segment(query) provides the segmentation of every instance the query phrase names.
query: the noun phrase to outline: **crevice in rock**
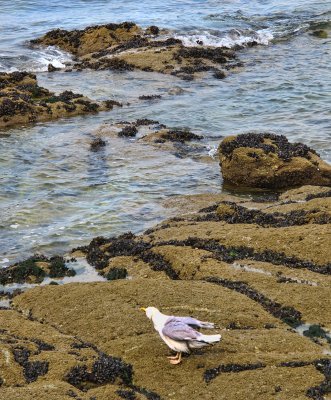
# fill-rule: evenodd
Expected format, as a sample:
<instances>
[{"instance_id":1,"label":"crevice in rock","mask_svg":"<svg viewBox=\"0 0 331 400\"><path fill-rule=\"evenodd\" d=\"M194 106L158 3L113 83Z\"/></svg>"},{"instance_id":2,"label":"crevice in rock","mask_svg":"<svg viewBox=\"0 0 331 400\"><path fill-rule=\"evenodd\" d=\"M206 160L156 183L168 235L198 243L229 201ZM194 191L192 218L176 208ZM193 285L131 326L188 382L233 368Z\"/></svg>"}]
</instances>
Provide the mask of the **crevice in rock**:
<instances>
[{"instance_id":1,"label":"crevice in rock","mask_svg":"<svg viewBox=\"0 0 331 400\"><path fill-rule=\"evenodd\" d=\"M292 307L288 306L284 306L279 303L272 300L248 285L247 283L239 281L234 281L226 279L215 277L207 277L203 279L208 282L217 284L242 294L248 297L252 300L258 303L267 311L275 317L281 320L292 327L295 327L302 324L303 322L301 318L302 316L300 312Z\"/></svg>"},{"instance_id":2,"label":"crevice in rock","mask_svg":"<svg viewBox=\"0 0 331 400\"><path fill-rule=\"evenodd\" d=\"M331 275L331 263L323 265L316 264L310 261L302 260L294 256L288 256L281 252L276 252L268 249L263 251L257 252L252 248L244 246L227 246L220 244L217 240L209 239L203 239L194 237L190 237L184 240L173 240L158 242L153 245L164 246L168 245L177 246L187 246L211 252L216 259L220 261L224 261L228 263L232 263L237 260L248 259L256 261L268 262L277 265L283 265L289 268L298 269L307 269L313 272L327 275Z\"/></svg>"}]
</instances>

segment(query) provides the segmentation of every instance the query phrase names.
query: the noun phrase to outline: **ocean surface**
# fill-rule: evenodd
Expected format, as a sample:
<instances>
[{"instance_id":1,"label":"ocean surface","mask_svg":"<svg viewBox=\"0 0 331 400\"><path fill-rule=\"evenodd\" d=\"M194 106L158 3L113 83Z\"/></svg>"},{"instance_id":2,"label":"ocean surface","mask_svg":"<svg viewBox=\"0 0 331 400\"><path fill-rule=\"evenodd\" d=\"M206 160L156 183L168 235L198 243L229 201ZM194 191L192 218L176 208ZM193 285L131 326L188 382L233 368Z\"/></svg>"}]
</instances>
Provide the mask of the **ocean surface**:
<instances>
[{"instance_id":1,"label":"ocean surface","mask_svg":"<svg viewBox=\"0 0 331 400\"><path fill-rule=\"evenodd\" d=\"M41 0L13 0L9 2L0 1L0 71L28 70L36 73L40 84L58 93L64 90L73 90L97 100L113 98L130 104L110 112L16 128L0 131L0 268L39 251L47 254L64 253L75 246L86 244L97 235L111 236L127 231L140 232L166 217L169 212L161 205L169 196L222 191L222 178L213 155L221 139L226 135L252 131L270 131L284 134L292 141L300 141L316 149L325 160L331 162L331 131L330 110L331 76L330 72L331 52L331 2L314 0L298 1L264 0L154 1L74 0L45 2ZM48 62L60 68L71 56L55 48L32 49L27 42L54 28L75 29L97 24L132 20L141 26L157 25L171 30L171 35L182 39L186 45L194 45L198 39L206 45L232 47L238 44L248 46L237 54L244 67L221 81L207 74L204 78L189 82L156 73L96 71L46 73ZM202 162L157 150L128 139L107 139L108 144L102 151L94 153L89 150L90 143L100 126L122 120L130 121L141 117L156 119L169 126L190 127L194 132L204 135L204 151L210 162ZM137 100L143 94L162 94L161 100L149 102ZM325 28L330 38L324 39L313 36L312 31ZM259 46L249 47L250 42L258 42Z\"/></svg>"}]
</instances>

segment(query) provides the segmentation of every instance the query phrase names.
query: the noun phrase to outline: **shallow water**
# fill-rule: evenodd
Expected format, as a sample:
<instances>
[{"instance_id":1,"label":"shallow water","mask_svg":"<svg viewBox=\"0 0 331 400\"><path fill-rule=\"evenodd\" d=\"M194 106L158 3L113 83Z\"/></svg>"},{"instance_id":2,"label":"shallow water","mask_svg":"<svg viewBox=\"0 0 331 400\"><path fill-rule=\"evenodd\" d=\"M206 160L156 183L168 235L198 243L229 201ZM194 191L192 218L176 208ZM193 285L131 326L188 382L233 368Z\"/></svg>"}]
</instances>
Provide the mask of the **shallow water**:
<instances>
[{"instance_id":1,"label":"shallow water","mask_svg":"<svg viewBox=\"0 0 331 400\"><path fill-rule=\"evenodd\" d=\"M170 195L221 191L221 178L217 164L185 159L139 144L134 140L107 138L107 147L95 154L88 149L96 131L102 124L145 117L154 119L171 126L187 126L204 135L205 155L216 146L222 137L235 133L266 130L285 134L291 141L301 141L315 148L325 160L331 161L331 131L329 94L331 90L330 61L330 39L320 39L310 35L310 30L322 27L330 30L330 14L327 2L313 1L295 2L230 0L222 2L217 1L145 2L86 1L70 0L65 3L53 1L50 6L36 0L7 2L2 8L0 30L0 70L23 70L44 71L49 62L62 62L70 57L53 49L32 50L24 42L54 28L74 29L100 23L132 20L145 26L153 24L170 28L189 43L199 38L207 44L231 44L245 40L259 40L263 45L241 51L238 55L245 67L220 81L209 76L189 83L176 78L153 73L134 72L118 73L109 71L38 73L39 84L57 92L69 89L96 99L113 98L130 104L105 113L1 131L0 146L1 190L0 197L0 268L37 251L49 254L66 251L75 246L88 243L96 235L113 235L129 230L139 232L166 217L166 210L161 207L161 201ZM142 94L161 94L163 98L154 102L137 100ZM174 88L183 89L181 94L172 94Z\"/></svg>"}]
</instances>

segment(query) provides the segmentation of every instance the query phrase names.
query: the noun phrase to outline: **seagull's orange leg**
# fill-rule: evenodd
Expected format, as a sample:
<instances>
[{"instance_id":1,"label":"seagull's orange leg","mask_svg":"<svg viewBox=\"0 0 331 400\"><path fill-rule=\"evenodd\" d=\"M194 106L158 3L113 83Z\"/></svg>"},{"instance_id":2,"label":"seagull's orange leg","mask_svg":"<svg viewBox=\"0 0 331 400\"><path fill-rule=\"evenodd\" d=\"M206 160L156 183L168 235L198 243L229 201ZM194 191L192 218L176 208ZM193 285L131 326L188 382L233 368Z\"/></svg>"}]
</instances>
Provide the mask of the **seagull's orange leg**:
<instances>
[{"instance_id":1,"label":"seagull's orange leg","mask_svg":"<svg viewBox=\"0 0 331 400\"><path fill-rule=\"evenodd\" d=\"M166 357L170 360L177 360L179 356L179 353L176 353L176 356L168 356Z\"/></svg>"},{"instance_id":2,"label":"seagull's orange leg","mask_svg":"<svg viewBox=\"0 0 331 400\"><path fill-rule=\"evenodd\" d=\"M179 358L174 359L170 359L170 363L174 365L176 365L180 363L181 361L181 357L182 353L181 352L177 353L178 357Z\"/></svg>"}]
</instances>

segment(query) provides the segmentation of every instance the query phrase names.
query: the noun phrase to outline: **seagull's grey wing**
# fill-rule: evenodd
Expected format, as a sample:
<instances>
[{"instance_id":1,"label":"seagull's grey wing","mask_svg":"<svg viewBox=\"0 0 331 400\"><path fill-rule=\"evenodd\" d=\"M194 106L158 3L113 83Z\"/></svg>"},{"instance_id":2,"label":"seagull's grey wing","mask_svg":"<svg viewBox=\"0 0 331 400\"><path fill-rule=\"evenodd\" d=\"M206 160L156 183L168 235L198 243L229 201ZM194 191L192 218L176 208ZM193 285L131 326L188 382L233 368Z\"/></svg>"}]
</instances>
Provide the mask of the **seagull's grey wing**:
<instances>
[{"instance_id":1,"label":"seagull's grey wing","mask_svg":"<svg viewBox=\"0 0 331 400\"><path fill-rule=\"evenodd\" d=\"M214 323L207 322L201 321L191 317L172 317L171 319L181 322L190 326L194 328L210 328L210 329L214 328Z\"/></svg>"},{"instance_id":2,"label":"seagull's grey wing","mask_svg":"<svg viewBox=\"0 0 331 400\"><path fill-rule=\"evenodd\" d=\"M197 340L201 334L188 325L180 321L179 321L172 318L171 319L167 321L162 330L162 334L165 336L169 337L171 339L179 341L184 341Z\"/></svg>"}]
</instances>

